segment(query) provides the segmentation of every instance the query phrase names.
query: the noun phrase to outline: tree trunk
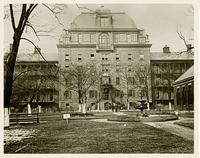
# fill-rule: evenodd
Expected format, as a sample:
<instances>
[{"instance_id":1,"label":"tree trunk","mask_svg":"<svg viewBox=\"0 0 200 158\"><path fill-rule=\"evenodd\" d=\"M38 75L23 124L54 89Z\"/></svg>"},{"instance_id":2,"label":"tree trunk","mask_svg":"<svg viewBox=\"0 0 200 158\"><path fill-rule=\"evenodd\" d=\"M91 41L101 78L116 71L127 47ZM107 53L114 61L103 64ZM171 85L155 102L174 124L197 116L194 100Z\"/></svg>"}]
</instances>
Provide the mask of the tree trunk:
<instances>
[{"instance_id":1,"label":"tree trunk","mask_svg":"<svg viewBox=\"0 0 200 158\"><path fill-rule=\"evenodd\" d=\"M168 80L168 100L169 104L168 102L169 106L169 110L172 110L171 101L171 87L170 80Z\"/></svg>"},{"instance_id":2,"label":"tree trunk","mask_svg":"<svg viewBox=\"0 0 200 158\"><path fill-rule=\"evenodd\" d=\"M4 103L5 113L5 117L8 117L9 120L9 114L7 114L6 115L7 111L6 109L9 109L10 105L10 102L12 94L13 77L14 69L17 55L19 47L21 35L23 33L19 30L18 30L14 33L13 40L13 45L12 50L9 55L8 60L6 64L5 75L4 94ZM8 119L6 118L5 118L6 120ZM6 124L7 126L7 123Z\"/></svg>"},{"instance_id":3,"label":"tree trunk","mask_svg":"<svg viewBox=\"0 0 200 158\"><path fill-rule=\"evenodd\" d=\"M31 106L29 102L27 106L28 110L28 115L31 115Z\"/></svg>"},{"instance_id":4,"label":"tree trunk","mask_svg":"<svg viewBox=\"0 0 200 158\"><path fill-rule=\"evenodd\" d=\"M10 123L9 116L9 108L4 108L4 127L9 127Z\"/></svg>"}]
</instances>

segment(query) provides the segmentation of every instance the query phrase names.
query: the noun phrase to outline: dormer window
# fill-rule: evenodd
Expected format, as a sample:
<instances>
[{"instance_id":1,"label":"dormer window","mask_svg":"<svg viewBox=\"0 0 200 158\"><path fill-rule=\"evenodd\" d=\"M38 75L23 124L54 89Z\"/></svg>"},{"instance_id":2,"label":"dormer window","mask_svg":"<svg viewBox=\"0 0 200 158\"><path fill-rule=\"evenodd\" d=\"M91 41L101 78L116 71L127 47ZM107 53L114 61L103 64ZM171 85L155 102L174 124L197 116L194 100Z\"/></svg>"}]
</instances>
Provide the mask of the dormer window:
<instances>
[{"instance_id":1,"label":"dormer window","mask_svg":"<svg viewBox=\"0 0 200 158\"><path fill-rule=\"evenodd\" d=\"M109 25L109 18L107 17L100 17L100 23L101 27L108 27Z\"/></svg>"}]
</instances>

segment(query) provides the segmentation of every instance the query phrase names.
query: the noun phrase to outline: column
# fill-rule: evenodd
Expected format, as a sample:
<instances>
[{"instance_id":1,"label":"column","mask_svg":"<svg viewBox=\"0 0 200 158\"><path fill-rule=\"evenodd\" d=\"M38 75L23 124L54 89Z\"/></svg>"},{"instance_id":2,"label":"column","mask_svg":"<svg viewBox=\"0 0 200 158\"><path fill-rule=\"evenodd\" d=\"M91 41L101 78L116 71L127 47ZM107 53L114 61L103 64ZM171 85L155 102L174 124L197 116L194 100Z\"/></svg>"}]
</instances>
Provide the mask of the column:
<instances>
[{"instance_id":1,"label":"column","mask_svg":"<svg viewBox=\"0 0 200 158\"><path fill-rule=\"evenodd\" d=\"M188 97L188 84L186 82L185 87L185 101L186 109L189 110Z\"/></svg>"},{"instance_id":2,"label":"column","mask_svg":"<svg viewBox=\"0 0 200 158\"><path fill-rule=\"evenodd\" d=\"M183 106L182 95L182 86L180 86L180 110L183 110Z\"/></svg>"},{"instance_id":3,"label":"column","mask_svg":"<svg viewBox=\"0 0 200 158\"><path fill-rule=\"evenodd\" d=\"M177 103L177 87L174 87L174 110L178 110Z\"/></svg>"}]
</instances>

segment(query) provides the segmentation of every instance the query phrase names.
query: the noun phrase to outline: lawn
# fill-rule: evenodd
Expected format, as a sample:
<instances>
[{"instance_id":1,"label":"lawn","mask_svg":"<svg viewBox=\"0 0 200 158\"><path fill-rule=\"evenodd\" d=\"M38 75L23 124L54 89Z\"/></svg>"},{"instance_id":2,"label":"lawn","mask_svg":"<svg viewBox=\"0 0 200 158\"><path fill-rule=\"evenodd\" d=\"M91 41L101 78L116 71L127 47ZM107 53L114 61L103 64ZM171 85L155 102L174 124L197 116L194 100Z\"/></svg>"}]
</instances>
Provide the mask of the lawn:
<instances>
[{"instance_id":1,"label":"lawn","mask_svg":"<svg viewBox=\"0 0 200 158\"><path fill-rule=\"evenodd\" d=\"M173 124L175 124L186 127L193 129L194 129L194 122L190 121L178 121Z\"/></svg>"},{"instance_id":2,"label":"lawn","mask_svg":"<svg viewBox=\"0 0 200 158\"><path fill-rule=\"evenodd\" d=\"M17 128L28 130L33 130L38 132L31 138L27 138L19 142L11 143L4 146L4 153L15 153L18 149L18 153L134 153L193 153L193 141L189 141L177 136L172 134L141 123L127 123L125 127L123 123L111 123L97 122L85 120L84 121L78 120L71 120L67 125L65 121L58 121L46 123L32 125L17 126Z\"/></svg>"}]
</instances>

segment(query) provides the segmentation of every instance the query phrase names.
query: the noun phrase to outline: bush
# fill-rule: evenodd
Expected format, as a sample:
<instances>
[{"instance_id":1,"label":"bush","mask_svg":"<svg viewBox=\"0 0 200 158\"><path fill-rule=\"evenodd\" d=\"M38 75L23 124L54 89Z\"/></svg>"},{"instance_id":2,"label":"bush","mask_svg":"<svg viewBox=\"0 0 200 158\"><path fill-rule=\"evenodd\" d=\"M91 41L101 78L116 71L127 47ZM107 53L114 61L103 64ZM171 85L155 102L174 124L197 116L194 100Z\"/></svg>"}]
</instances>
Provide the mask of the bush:
<instances>
[{"instance_id":1,"label":"bush","mask_svg":"<svg viewBox=\"0 0 200 158\"><path fill-rule=\"evenodd\" d=\"M160 122L173 120L177 120L178 118L178 117L174 115L164 116L160 115L162 116L154 116L148 117L147 114L148 116L147 112L146 115L145 113L146 117L139 117L135 116L137 117L123 116L113 116L108 118L109 121L113 121L126 122Z\"/></svg>"}]
</instances>

